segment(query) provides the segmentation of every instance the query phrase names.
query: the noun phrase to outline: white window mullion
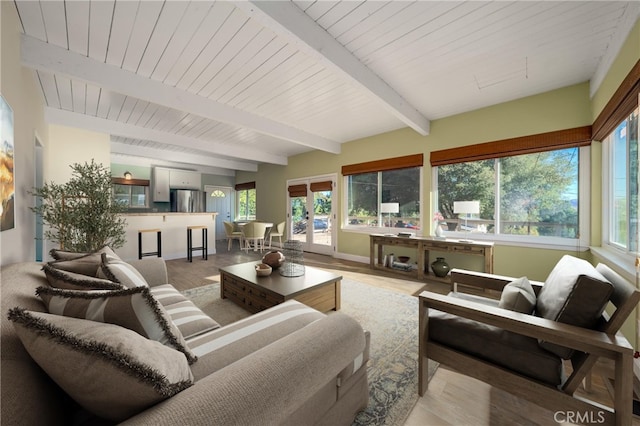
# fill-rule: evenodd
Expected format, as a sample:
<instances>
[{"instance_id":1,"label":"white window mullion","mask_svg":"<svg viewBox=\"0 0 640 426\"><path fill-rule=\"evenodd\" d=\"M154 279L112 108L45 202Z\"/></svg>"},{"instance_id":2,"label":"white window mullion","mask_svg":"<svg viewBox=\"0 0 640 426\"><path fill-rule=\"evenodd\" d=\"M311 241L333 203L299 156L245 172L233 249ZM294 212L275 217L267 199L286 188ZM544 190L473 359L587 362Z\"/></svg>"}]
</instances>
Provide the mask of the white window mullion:
<instances>
[{"instance_id":1,"label":"white window mullion","mask_svg":"<svg viewBox=\"0 0 640 426\"><path fill-rule=\"evenodd\" d=\"M500 195L501 191L500 188L501 182L500 175L501 171L500 164L500 160L496 159L494 162L494 168L495 172L494 174L495 184L494 189L495 193L494 210L494 234L496 235L500 234L501 224L501 211L500 207L501 199Z\"/></svg>"}]
</instances>

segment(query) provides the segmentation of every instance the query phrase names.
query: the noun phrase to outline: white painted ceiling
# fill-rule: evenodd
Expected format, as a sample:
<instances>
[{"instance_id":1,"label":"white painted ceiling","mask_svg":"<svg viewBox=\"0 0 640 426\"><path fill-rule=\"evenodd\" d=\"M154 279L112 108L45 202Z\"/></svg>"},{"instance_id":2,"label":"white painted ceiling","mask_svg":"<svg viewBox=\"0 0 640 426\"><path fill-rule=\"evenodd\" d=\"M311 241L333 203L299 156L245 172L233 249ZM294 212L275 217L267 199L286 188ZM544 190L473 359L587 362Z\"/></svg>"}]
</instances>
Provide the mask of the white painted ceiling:
<instances>
[{"instance_id":1,"label":"white painted ceiling","mask_svg":"<svg viewBox=\"0 0 640 426\"><path fill-rule=\"evenodd\" d=\"M289 156L316 149L338 154L342 143L408 126L423 135L428 134L430 121L444 117L590 80L592 92L596 89L640 13L640 3L608 1L493 1L233 1L96 1L15 1L23 31L22 64L34 70L46 104L46 117L50 122L112 134L112 161L125 164L147 164L188 168L216 174L232 174L237 170L255 171L259 163L286 164Z\"/></svg>"}]
</instances>

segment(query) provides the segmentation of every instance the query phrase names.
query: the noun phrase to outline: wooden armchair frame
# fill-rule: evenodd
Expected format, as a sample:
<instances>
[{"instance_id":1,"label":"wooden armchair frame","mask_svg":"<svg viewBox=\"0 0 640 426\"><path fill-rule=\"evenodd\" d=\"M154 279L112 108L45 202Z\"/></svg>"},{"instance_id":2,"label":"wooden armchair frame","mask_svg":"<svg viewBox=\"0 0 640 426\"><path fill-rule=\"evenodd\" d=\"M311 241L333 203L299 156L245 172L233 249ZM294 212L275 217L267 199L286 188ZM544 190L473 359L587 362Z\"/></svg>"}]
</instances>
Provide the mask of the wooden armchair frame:
<instances>
[{"instance_id":1,"label":"wooden armchair frame","mask_svg":"<svg viewBox=\"0 0 640 426\"><path fill-rule=\"evenodd\" d=\"M613 294L611 301L617 309L601 331L590 330L526 314L506 310L462 299L425 291L420 294L419 323L419 395L423 396L428 387L427 359L434 360L463 374L477 379L550 410L579 413L585 420L594 419L603 420L600 424L619 425L630 425L632 414L633 370L633 348L622 335L616 334L622 324L640 300L640 292L636 289L625 288ZM561 387L557 388L430 340L428 332L429 309L434 309L501 328L508 331L572 348L582 352L572 358L573 372ZM614 409L573 395L575 391L600 356L614 360L615 366ZM451 282L466 285L499 291L514 278L453 269ZM533 282L534 289L539 290L541 283Z\"/></svg>"}]
</instances>

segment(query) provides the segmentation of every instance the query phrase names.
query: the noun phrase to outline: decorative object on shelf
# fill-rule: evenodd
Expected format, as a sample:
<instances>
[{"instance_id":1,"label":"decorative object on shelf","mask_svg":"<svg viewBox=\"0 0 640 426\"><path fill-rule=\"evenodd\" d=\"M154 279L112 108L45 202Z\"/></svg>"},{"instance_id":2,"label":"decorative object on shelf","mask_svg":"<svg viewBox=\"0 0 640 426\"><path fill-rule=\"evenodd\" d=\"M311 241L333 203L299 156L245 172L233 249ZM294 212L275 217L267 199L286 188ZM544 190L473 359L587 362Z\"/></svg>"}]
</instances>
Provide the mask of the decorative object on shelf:
<instances>
[{"instance_id":1,"label":"decorative object on shelf","mask_svg":"<svg viewBox=\"0 0 640 426\"><path fill-rule=\"evenodd\" d=\"M411 232L400 232L396 235L399 237L410 238L415 236L415 234Z\"/></svg>"},{"instance_id":2,"label":"decorative object on shelf","mask_svg":"<svg viewBox=\"0 0 640 426\"><path fill-rule=\"evenodd\" d=\"M255 266L256 274L259 276L269 276L272 272L272 267L267 264L264 263L260 263Z\"/></svg>"},{"instance_id":3,"label":"decorative object on shelf","mask_svg":"<svg viewBox=\"0 0 640 426\"><path fill-rule=\"evenodd\" d=\"M437 257L435 261L431 263L431 268L434 274L438 277L444 277L449 273L450 269L449 265L446 263L445 258L441 257Z\"/></svg>"},{"instance_id":4,"label":"decorative object on shelf","mask_svg":"<svg viewBox=\"0 0 640 426\"><path fill-rule=\"evenodd\" d=\"M468 232L470 230L467 225L467 221L470 214L480 214L480 201L454 201L454 214L465 214L465 219L464 230Z\"/></svg>"},{"instance_id":5,"label":"decorative object on shelf","mask_svg":"<svg viewBox=\"0 0 640 426\"><path fill-rule=\"evenodd\" d=\"M433 220L435 224L434 228L434 232L436 237L440 238L444 237L444 235L443 222L446 226L446 222L444 222L444 217L438 210L434 215Z\"/></svg>"},{"instance_id":6,"label":"decorative object on shelf","mask_svg":"<svg viewBox=\"0 0 640 426\"><path fill-rule=\"evenodd\" d=\"M302 243L300 241L292 240L287 240L284 244L283 254L285 259L280 269L280 275L287 277L295 277L305 275L305 272Z\"/></svg>"},{"instance_id":7,"label":"decorative object on shelf","mask_svg":"<svg viewBox=\"0 0 640 426\"><path fill-rule=\"evenodd\" d=\"M392 213L396 214L399 213L399 203L381 203L380 206L381 213L387 213L388 215L388 226L391 227L391 219L390 217Z\"/></svg>"},{"instance_id":8,"label":"decorative object on shelf","mask_svg":"<svg viewBox=\"0 0 640 426\"><path fill-rule=\"evenodd\" d=\"M409 263L407 262L411 259L410 258L409 256L398 256L398 261L402 263Z\"/></svg>"},{"instance_id":9,"label":"decorative object on shelf","mask_svg":"<svg viewBox=\"0 0 640 426\"><path fill-rule=\"evenodd\" d=\"M274 270L278 269L285 261L285 257L282 252L276 250L272 250L263 256L262 261L263 263L268 265Z\"/></svg>"}]
</instances>

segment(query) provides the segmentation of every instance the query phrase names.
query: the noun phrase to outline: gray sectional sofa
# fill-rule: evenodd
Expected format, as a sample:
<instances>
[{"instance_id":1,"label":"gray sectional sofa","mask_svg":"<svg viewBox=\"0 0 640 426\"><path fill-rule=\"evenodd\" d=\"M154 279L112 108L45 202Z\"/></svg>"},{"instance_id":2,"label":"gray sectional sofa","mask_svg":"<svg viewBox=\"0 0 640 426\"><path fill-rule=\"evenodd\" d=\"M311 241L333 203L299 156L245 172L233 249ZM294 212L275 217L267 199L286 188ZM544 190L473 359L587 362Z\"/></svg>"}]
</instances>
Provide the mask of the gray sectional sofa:
<instances>
[{"instance_id":1,"label":"gray sectional sofa","mask_svg":"<svg viewBox=\"0 0 640 426\"><path fill-rule=\"evenodd\" d=\"M175 340L170 347L119 326L47 313L42 293L35 295L37 288L50 285L40 264L33 262L3 266L1 272L1 412L0 423L8 425L62 425L79 424L234 425L307 424L348 425L369 400L366 367L368 356L368 336L354 319L339 312L325 315L295 301L288 302L242 320L183 340ZM162 259L150 258L129 262L149 284L150 289L167 283L166 267ZM101 345L100 339L117 341L106 348Z\"/></svg>"}]
</instances>

